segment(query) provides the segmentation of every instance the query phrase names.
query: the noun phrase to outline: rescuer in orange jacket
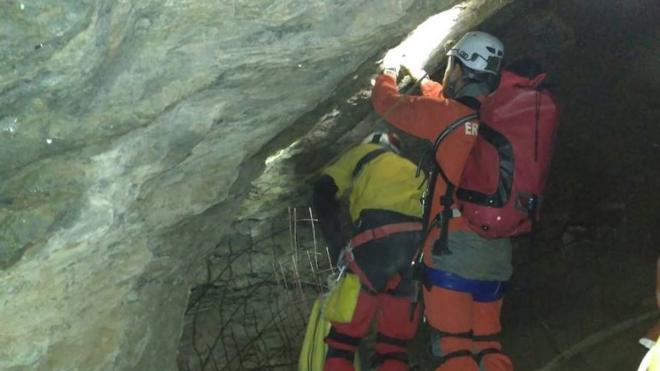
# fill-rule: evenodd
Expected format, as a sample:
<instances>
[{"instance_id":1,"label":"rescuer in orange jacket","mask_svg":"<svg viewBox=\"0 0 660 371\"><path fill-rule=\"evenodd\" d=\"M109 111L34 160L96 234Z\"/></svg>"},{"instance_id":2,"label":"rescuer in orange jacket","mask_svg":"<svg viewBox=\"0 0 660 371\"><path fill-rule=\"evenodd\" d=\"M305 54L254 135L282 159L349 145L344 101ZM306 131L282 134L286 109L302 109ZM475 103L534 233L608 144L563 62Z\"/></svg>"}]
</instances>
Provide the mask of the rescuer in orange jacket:
<instances>
[{"instance_id":1,"label":"rescuer in orange jacket","mask_svg":"<svg viewBox=\"0 0 660 371\"><path fill-rule=\"evenodd\" d=\"M431 349L437 360L436 371L512 371L513 367L510 358L504 354L497 336L501 330L500 317L502 302L502 289L512 273L511 254L512 248L509 239L485 239L469 229L454 204L448 225L449 240L447 252L440 253L432 248L441 235L438 222L431 225L423 245L425 283L423 291L426 318L432 328ZM496 89L499 79L500 67L503 56L503 45L498 39L484 32L468 32L448 53L448 62L442 85L425 78L420 84L423 96L406 96L399 93L396 82L400 61L389 52L383 62L383 73L377 78L372 95L373 107L386 121L409 134L432 141L449 125L478 109L478 101ZM477 135L478 122L470 120L449 134L434 155L451 183L458 185L462 171ZM430 208L429 219L435 219L442 211L440 196L444 195L447 187L442 178L437 177Z\"/></svg>"},{"instance_id":2,"label":"rescuer in orange jacket","mask_svg":"<svg viewBox=\"0 0 660 371\"><path fill-rule=\"evenodd\" d=\"M314 186L313 205L319 218L319 224L332 256L336 257L344 247L341 230L341 220L339 201L343 196L348 196L350 215L356 231L349 244L352 261L348 266L349 271L359 276L361 287L351 322L347 323L333 323L326 341L328 348L324 371L352 371L355 351L362 339L368 332L373 318L377 321L376 352L376 362L380 371L408 371L407 342L413 338L417 327L419 309L411 303L413 285L410 263L421 241L422 217L420 179L415 177L416 165L399 154L399 139L391 133L377 132L367 137L363 143L353 147L324 170L323 174Z\"/></svg>"}]
</instances>

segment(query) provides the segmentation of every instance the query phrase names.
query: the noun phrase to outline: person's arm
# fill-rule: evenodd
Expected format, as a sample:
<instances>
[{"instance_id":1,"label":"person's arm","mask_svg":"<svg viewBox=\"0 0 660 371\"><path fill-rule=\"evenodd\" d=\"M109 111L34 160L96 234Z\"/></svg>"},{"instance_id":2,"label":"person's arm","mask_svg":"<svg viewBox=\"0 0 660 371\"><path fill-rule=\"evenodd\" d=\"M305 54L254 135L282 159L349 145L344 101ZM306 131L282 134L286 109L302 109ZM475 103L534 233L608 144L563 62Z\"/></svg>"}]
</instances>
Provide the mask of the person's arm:
<instances>
[{"instance_id":1,"label":"person's arm","mask_svg":"<svg viewBox=\"0 0 660 371\"><path fill-rule=\"evenodd\" d=\"M314 184L312 204L317 216L321 233L328 246L332 264L336 264L336 260L344 244L341 227L340 204L337 198L338 187L331 176L323 174L318 181Z\"/></svg>"},{"instance_id":2,"label":"person's arm","mask_svg":"<svg viewBox=\"0 0 660 371\"><path fill-rule=\"evenodd\" d=\"M443 89L441 84L431 79L428 73L422 68L412 66L404 64L400 67L419 85L421 94L428 97L435 97L442 98L442 91Z\"/></svg>"},{"instance_id":3,"label":"person's arm","mask_svg":"<svg viewBox=\"0 0 660 371\"><path fill-rule=\"evenodd\" d=\"M441 84L428 78L424 78L420 84L420 89L423 96L432 97L441 97L442 92L443 88Z\"/></svg>"},{"instance_id":4,"label":"person's arm","mask_svg":"<svg viewBox=\"0 0 660 371\"><path fill-rule=\"evenodd\" d=\"M442 124L450 124L443 119L448 116L443 108L450 102L442 97L414 96L403 95L399 93L395 78L387 74L382 74L377 77L372 94L372 103L376 112L387 121L394 126L414 136L431 140L435 139L435 137L443 128Z\"/></svg>"},{"instance_id":5,"label":"person's arm","mask_svg":"<svg viewBox=\"0 0 660 371\"><path fill-rule=\"evenodd\" d=\"M346 152L324 169L323 173L319 179L314 185L313 194L313 207L319 220L319 226L321 230L321 234L328 245L333 265L346 243L342 230L342 214L340 205L340 201L346 192L350 190L353 179L353 172L356 165L362 157L380 146L373 144L362 144L354 147Z\"/></svg>"}]
</instances>

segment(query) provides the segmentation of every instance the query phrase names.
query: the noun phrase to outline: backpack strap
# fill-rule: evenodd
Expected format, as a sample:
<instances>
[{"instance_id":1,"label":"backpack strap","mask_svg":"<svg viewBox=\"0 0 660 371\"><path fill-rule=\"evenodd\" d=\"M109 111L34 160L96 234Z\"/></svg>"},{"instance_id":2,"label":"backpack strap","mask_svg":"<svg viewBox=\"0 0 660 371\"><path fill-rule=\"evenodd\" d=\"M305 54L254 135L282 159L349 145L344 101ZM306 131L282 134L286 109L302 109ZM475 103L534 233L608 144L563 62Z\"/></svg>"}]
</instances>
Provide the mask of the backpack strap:
<instances>
[{"instance_id":1,"label":"backpack strap","mask_svg":"<svg viewBox=\"0 0 660 371\"><path fill-rule=\"evenodd\" d=\"M428 186L431 191L427 192L432 196L424 202L428 202L428 210L430 211L435 183L438 173L442 178L446 185L446 192L440 199L443 210L431 221L428 212L425 216L424 223L426 234L430 231L432 224L441 223L441 233L432 250L434 255L440 255L449 253L448 244L448 222L453 216L453 212L451 208L453 204L453 197L456 187L450 180L438 162L436 156L439 147L446 137L457 128L469 121L478 118L478 113L472 113L458 119L449 125L439 134L434 143L431 153L435 165L430 178L433 181Z\"/></svg>"},{"instance_id":2,"label":"backpack strap","mask_svg":"<svg viewBox=\"0 0 660 371\"><path fill-rule=\"evenodd\" d=\"M369 152L360 159L357 163L352 173L353 178L360 174L365 165L377 157L387 152L393 152L389 149L383 147Z\"/></svg>"},{"instance_id":3,"label":"backpack strap","mask_svg":"<svg viewBox=\"0 0 660 371\"><path fill-rule=\"evenodd\" d=\"M503 135L486 124L480 123L478 131L479 137L489 143L497 152L499 160L499 179L497 189L491 194L484 193L473 190L462 188L457 189L457 198L481 205L485 205L489 207L501 207L506 204L510 196L513 185L514 169L514 159L513 144ZM521 210L527 211L526 207Z\"/></svg>"},{"instance_id":4,"label":"backpack strap","mask_svg":"<svg viewBox=\"0 0 660 371\"><path fill-rule=\"evenodd\" d=\"M431 150L421 157L417 170L418 177L422 169L422 162L426 159L430 158L432 163L430 172L426 177L427 187L422 199L423 209L423 219L422 240L411 262L413 279L414 283L410 309L410 319L412 322L421 291L420 284L424 281L423 262L423 256L422 252L424 244L432 225L436 223L441 214L438 214L432 223L430 213L438 174L440 174L447 185L447 190L441 201L444 205L446 200L449 201L443 210L442 224L443 224L439 241L442 241L439 248L448 251L448 231L447 233L448 222L453 213L451 207L453 201L452 197L455 187L449 180L436 159L436 154L441 143L451 132L466 122L478 117L478 112L464 116L451 123L440 133L434 142ZM433 253L436 254L436 246L434 246Z\"/></svg>"},{"instance_id":5,"label":"backpack strap","mask_svg":"<svg viewBox=\"0 0 660 371\"><path fill-rule=\"evenodd\" d=\"M436 154L440 145L449 134L466 122L478 117L478 113L474 113L462 117L453 122L444 129L436 138L431 149L421 158L430 158L432 164L431 169L427 178L427 189L424 195L423 201L424 209L423 217L424 229L424 237L430 229L432 223L430 217L431 204L434 196L435 185L438 175L442 176L444 181L449 185L451 183L439 164L436 159ZM421 170L422 164L421 160L418 165L418 172Z\"/></svg>"},{"instance_id":6,"label":"backpack strap","mask_svg":"<svg viewBox=\"0 0 660 371\"><path fill-rule=\"evenodd\" d=\"M481 108L481 104L483 104L477 98L470 96L464 96L462 97L456 98L456 100L464 105L469 107L477 111Z\"/></svg>"}]
</instances>

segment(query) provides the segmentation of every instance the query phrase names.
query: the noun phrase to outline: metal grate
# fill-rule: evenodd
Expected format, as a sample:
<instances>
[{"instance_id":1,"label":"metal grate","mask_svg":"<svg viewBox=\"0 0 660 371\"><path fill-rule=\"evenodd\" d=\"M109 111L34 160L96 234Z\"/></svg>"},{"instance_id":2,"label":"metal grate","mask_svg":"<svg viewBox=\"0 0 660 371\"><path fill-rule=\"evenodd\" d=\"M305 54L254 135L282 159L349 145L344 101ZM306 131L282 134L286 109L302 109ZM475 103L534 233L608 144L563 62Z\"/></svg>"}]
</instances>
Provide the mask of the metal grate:
<instances>
[{"instance_id":1,"label":"metal grate","mask_svg":"<svg viewBox=\"0 0 660 371\"><path fill-rule=\"evenodd\" d=\"M218 243L213 254L207 259L207 278L205 283L191 289L179 357L179 369L184 371L249 370L290 370L295 369L308 315L314 300L325 288L326 277L335 269L331 265L327 248L321 246L317 237L316 220L310 208L289 208L281 218L273 218L265 233L261 229L258 236L266 236L257 241L253 237L255 228L264 228L261 222L247 227L247 232L235 233Z\"/></svg>"}]
</instances>

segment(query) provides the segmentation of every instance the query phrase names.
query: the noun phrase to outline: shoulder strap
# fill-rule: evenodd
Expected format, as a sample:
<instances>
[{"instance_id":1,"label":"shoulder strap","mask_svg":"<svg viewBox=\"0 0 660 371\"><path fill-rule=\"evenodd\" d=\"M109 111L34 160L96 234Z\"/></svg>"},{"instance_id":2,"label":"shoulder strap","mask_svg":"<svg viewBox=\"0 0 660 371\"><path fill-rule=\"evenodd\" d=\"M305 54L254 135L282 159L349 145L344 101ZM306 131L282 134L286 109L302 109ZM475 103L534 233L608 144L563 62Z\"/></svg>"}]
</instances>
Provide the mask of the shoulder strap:
<instances>
[{"instance_id":1,"label":"shoulder strap","mask_svg":"<svg viewBox=\"0 0 660 371\"><path fill-rule=\"evenodd\" d=\"M418 165L417 172L418 176L422 169L422 162L429 158L431 170L426 178L427 182L427 189L425 193L423 201L424 209L423 217L424 229L424 237L430 229L431 225L430 221L431 217L430 214L431 202L434 196L434 192L435 184L438 174L442 174L443 180L449 184L449 180L443 171L439 163L437 163L436 154L442 141L454 130L461 125L468 121L478 117L478 113L474 113L462 117L453 122L444 129L437 137L434 142L431 150L427 150L426 154L422 156Z\"/></svg>"},{"instance_id":2,"label":"shoulder strap","mask_svg":"<svg viewBox=\"0 0 660 371\"><path fill-rule=\"evenodd\" d=\"M436 154L439 149L439 147L449 134L450 134L457 128L469 121L478 118L478 113L474 112L476 113L469 114L458 119L445 128L438 136L435 141L433 146L433 150L431 154L435 166L432 171L437 171L438 173L448 185L454 186L449 179L443 170L440 163L437 160Z\"/></svg>"},{"instance_id":3,"label":"shoulder strap","mask_svg":"<svg viewBox=\"0 0 660 371\"><path fill-rule=\"evenodd\" d=\"M455 186L446 175L437 159L436 154L440 145L448 135L457 128L465 123L478 117L478 112L476 112L462 117L453 122L449 125L439 134L434 143L431 153L434 165L431 171L430 181L428 185L427 197L424 201L424 237L430 230L433 223L438 222L442 223L440 235L433 247L433 254L440 255L448 253L448 223L452 215L453 194L455 190ZM446 193L440 197L441 204L443 208L441 213L431 220L430 212L437 175L441 176L446 184Z\"/></svg>"},{"instance_id":4,"label":"shoulder strap","mask_svg":"<svg viewBox=\"0 0 660 371\"><path fill-rule=\"evenodd\" d=\"M460 126L469 121L478 118L478 114L476 111L475 113L469 114L462 117L453 122L444 129L438 136L434 142L432 154L433 158L436 163L437 167L441 167L435 160L435 155L440 145L448 135Z\"/></svg>"},{"instance_id":5,"label":"shoulder strap","mask_svg":"<svg viewBox=\"0 0 660 371\"><path fill-rule=\"evenodd\" d=\"M360 159L357 163L352 173L352 177L355 178L361 172L363 168L366 164L382 154L387 152L391 152L391 150L383 147L369 152Z\"/></svg>"},{"instance_id":6,"label":"shoulder strap","mask_svg":"<svg viewBox=\"0 0 660 371\"><path fill-rule=\"evenodd\" d=\"M464 105L469 107L477 111L481 108L481 103L477 98L469 96L464 96L456 99L458 101Z\"/></svg>"}]
</instances>

